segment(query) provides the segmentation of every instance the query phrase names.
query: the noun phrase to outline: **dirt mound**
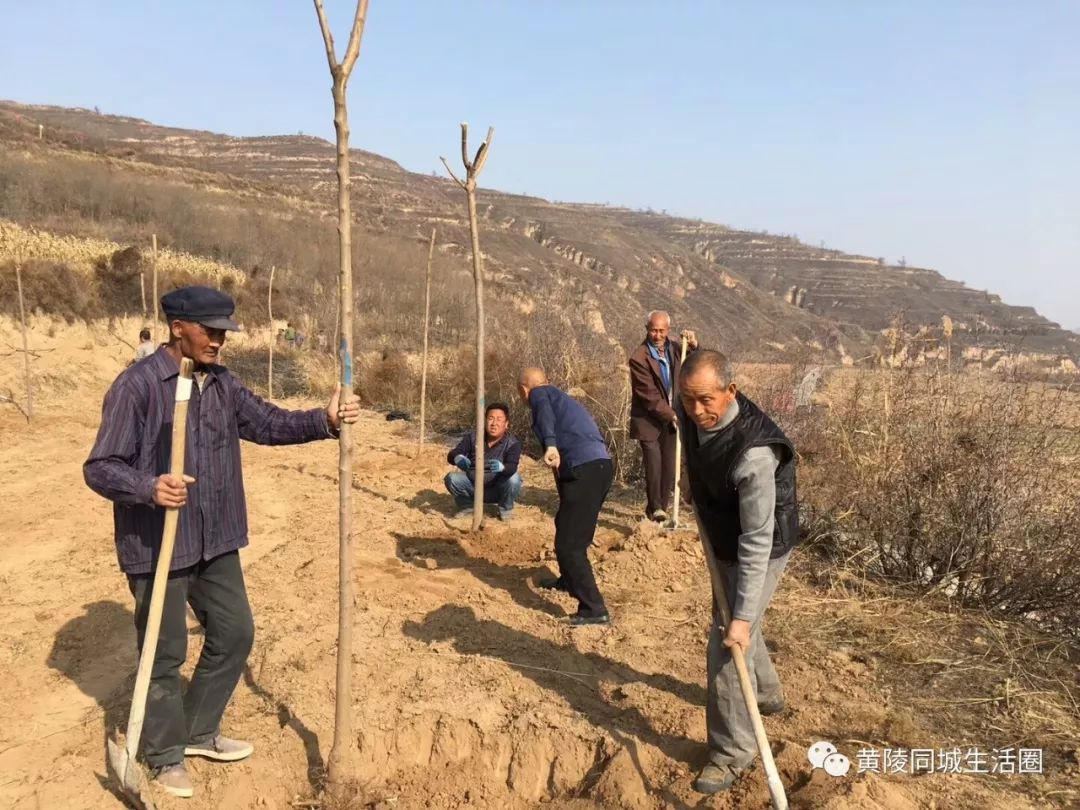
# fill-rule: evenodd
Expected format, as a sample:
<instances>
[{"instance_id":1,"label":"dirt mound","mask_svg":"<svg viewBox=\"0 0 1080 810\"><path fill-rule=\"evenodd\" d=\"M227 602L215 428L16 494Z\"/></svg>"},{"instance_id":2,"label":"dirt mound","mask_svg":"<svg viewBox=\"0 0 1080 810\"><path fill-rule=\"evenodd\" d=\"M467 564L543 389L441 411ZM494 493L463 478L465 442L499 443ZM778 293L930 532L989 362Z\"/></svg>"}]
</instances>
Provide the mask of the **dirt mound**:
<instances>
[{"instance_id":1,"label":"dirt mound","mask_svg":"<svg viewBox=\"0 0 1080 810\"><path fill-rule=\"evenodd\" d=\"M359 776L362 782L392 784L399 790L413 788L423 792L437 779L441 793L460 795L464 801L495 802L510 795L529 801L540 801L581 792L591 771L604 760L611 743L589 727L557 717L515 716L504 706L466 699L454 714L433 709L413 706L401 713L394 727L363 730L359 736L362 764Z\"/></svg>"}]
</instances>

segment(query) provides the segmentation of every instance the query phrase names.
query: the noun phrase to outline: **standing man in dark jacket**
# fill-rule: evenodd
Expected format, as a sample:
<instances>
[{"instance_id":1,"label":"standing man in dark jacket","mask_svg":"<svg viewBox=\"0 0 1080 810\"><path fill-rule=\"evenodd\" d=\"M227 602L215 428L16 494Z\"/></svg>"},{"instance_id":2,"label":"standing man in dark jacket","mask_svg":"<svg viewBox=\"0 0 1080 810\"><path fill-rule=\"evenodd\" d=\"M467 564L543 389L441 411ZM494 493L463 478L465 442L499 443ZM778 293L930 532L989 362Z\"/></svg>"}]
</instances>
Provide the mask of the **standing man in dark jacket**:
<instances>
[{"instance_id":1,"label":"standing man in dark jacket","mask_svg":"<svg viewBox=\"0 0 1080 810\"><path fill-rule=\"evenodd\" d=\"M512 517L514 505L522 490L522 478L518 470L522 450L521 443L509 430L509 405L501 402L494 402L487 405L485 412L484 487L484 503L497 503L501 521L509 521ZM475 440L473 431L468 431L447 456L447 461L459 469L446 474L444 485L454 498L458 511L455 518L472 517L475 488Z\"/></svg>"},{"instance_id":2,"label":"standing man in dark jacket","mask_svg":"<svg viewBox=\"0 0 1080 810\"><path fill-rule=\"evenodd\" d=\"M171 795L190 798L194 791L183 761L185 756L201 756L227 763L252 754L252 744L221 735L220 720L241 674L253 641L254 627L237 550L249 544L239 439L267 445L294 444L335 437L342 422L355 422L359 414L358 397L335 394L326 408L288 412L259 399L217 362L227 331L237 331L232 298L216 289L195 286L167 293L160 301L170 328L170 342L120 375L106 394L98 437L83 470L87 486L114 503L115 538L119 562L135 600L135 623L140 649L145 635L157 551L160 545L166 508L180 508L176 545L166 589L159 642L153 666L143 734L144 757L158 783ZM195 362L195 382L189 406L184 477L180 480L168 474L171 449L171 425L180 360L186 356ZM186 693L181 694L180 668L185 661L187 644L186 603L206 630L202 652Z\"/></svg>"},{"instance_id":3,"label":"standing man in dark jacket","mask_svg":"<svg viewBox=\"0 0 1080 810\"><path fill-rule=\"evenodd\" d=\"M721 628L714 616L707 652L708 688L707 723L710 760L697 778L694 788L707 795L727 789L758 753L753 728L742 695L730 649L737 644L743 649L761 714L774 714L785 709L782 689L762 636L762 620L799 535L794 448L782 431L761 409L736 389L726 356L704 349L687 358L679 383L681 404L687 418L682 425L686 464L699 530L715 554L733 618L727 628Z\"/></svg>"},{"instance_id":4,"label":"standing man in dark jacket","mask_svg":"<svg viewBox=\"0 0 1080 810\"><path fill-rule=\"evenodd\" d=\"M569 395L549 384L545 373L540 368L526 368L519 377L519 395L530 405L533 431L544 450L543 462L553 470L560 501L555 520L556 531L554 544L560 577L537 582L540 587L564 590L579 601L579 609L570 619L571 626L610 623L610 617L597 585L587 552L594 538L599 512L610 489L613 477L613 465L606 445L595 422L586 409Z\"/></svg>"},{"instance_id":5,"label":"standing man in dark jacket","mask_svg":"<svg viewBox=\"0 0 1080 810\"><path fill-rule=\"evenodd\" d=\"M674 487L676 465L680 463L675 454L677 423L675 401L681 364L681 346L669 339L670 317L666 312L654 311L648 315L646 338L629 356L632 399L630 417L630 437L639 440L646 480L646 517L658 522L667 521ZM698 342L693 331L685 330L682 334L686 337L689 352L697 349Z\"/></svg>"}]
</instances>

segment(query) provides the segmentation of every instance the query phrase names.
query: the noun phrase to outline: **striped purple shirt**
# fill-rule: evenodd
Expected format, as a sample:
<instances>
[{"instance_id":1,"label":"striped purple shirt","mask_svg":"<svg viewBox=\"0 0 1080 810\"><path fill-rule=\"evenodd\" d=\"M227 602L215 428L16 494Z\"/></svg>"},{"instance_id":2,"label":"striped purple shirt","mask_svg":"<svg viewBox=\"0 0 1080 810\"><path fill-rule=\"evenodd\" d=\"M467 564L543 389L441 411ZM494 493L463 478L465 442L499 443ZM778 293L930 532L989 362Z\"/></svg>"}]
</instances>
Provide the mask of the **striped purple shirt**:
<instances>
[{"instance_id":1,"label":"striped purple shirt","mask_svg":"<svg viewBox=\"0 0 1080 810\"><path fill-rule=\"evenodd\" d=\"M181 510L171 570L177 570L248 545L248 531L239 439L266 445L296 444L333 437L323 409L287 411L258 398L222 366L206 366L203 386L193 385L186 429L185 472L197 481L188 487L187 503ZM84 480L93 491L114 502L115 539L120 567L128 575L152 572L162 535L165 511L153 503L152 495L155 476L169 472L172 424L179 365L164 347L121 373L106 395L97 440L84 466Z\"/></svg>"}]
</instances>

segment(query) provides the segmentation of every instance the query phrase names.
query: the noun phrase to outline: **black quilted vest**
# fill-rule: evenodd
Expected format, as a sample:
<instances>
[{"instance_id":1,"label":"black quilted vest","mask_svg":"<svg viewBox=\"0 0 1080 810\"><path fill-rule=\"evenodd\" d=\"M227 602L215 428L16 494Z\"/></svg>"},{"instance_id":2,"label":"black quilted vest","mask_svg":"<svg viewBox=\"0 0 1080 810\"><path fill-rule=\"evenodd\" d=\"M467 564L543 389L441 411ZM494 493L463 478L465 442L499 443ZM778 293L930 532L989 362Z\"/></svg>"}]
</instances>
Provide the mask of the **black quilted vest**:
<instances>
[{"instance_id":1,"label":"black quilted vest","mask_svg":"<svg viewBox=\"0 0 1080 810\"><path fill-rule=\"evenodd\" d=\"M742 531L739 512L738 492L732 477L734 468L747 450L754 447L770 446L777 450L780 461L775 474L776 498L772 559L781 557L797 545L799 538L796 480L793 445L771 418L741 393L736 393L740 412L732 423L714 435L703 446L699 441L697 426L680 412L686 461L695 510L711 539L718 559L736 563L738 539Z\"/></svg>"}]
</instances>

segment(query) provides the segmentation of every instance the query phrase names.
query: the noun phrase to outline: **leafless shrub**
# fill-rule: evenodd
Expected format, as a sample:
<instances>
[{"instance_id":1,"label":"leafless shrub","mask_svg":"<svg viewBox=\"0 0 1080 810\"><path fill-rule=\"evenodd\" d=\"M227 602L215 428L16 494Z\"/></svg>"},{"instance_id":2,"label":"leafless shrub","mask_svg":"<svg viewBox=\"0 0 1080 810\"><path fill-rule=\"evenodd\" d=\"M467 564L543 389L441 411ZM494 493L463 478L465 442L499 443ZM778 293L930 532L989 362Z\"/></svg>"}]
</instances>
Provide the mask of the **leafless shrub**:
<instances>
[{"instance_id":1,"label":"leafless shrub","mask_svg":"<svg viewBox=\"0 0 1080 810\"><path fill-rule=\"evenodd\" d=\"M100 316L100 302L95 286L88 284L85 277L65 263L34 259L22 263L22 281L27 312L42 311L57 315L69 322ZM0 313L17 318L19 313L14 264L9 261L0 265Z\"/></svg>"},{"instance_id":2,"label":"leafless shrub","mask_svg":"<svg viewBox=\"0 0 1080 810\"><path fill-rule=\"evenodd\" d=\"M1080 548L1080 507L1076 499L1078 450L1069 412L1079 404L1071 393L930 370L886 370L851 374L833 388L831 406L821 413L818 435L807 434L814 459L801 470L801 494L808 508L808 527L820 551L856 562L869 573L953 598L959 603L1030 617L1046 626L1075 630L1080 620L1080 569L1074 563Z\"/></svg>"},{"instance_id":3,"label":"leafless shrub","mask_svg":"<svg viewBox=\"0 0 1080 810\"><path fill-rule=\"evenodd\" d=\"M330 391L316 391L309 379L308 361L303 352L292 348L276 348L274 356L274 394L276 398L307 396L329 397ZM234 347L227 344L224 362L231 372L248 387L261 396L267 396L266 386L268 353L265 347L256 345Z\"/></svg>"},{"instance_id":4,"label":"leafless shrub","mask_svg":"<svg viewBox=\"0 0 1080 810\"><path fill-rule=\"evenodd\" d=\"M136 312L141 306L140 273L144 268L144 263L138 247L129 246L110 255L99 257L94 267L99 297L103 308L102 314L112 316Z\"/></svg>"}]
</instances>

